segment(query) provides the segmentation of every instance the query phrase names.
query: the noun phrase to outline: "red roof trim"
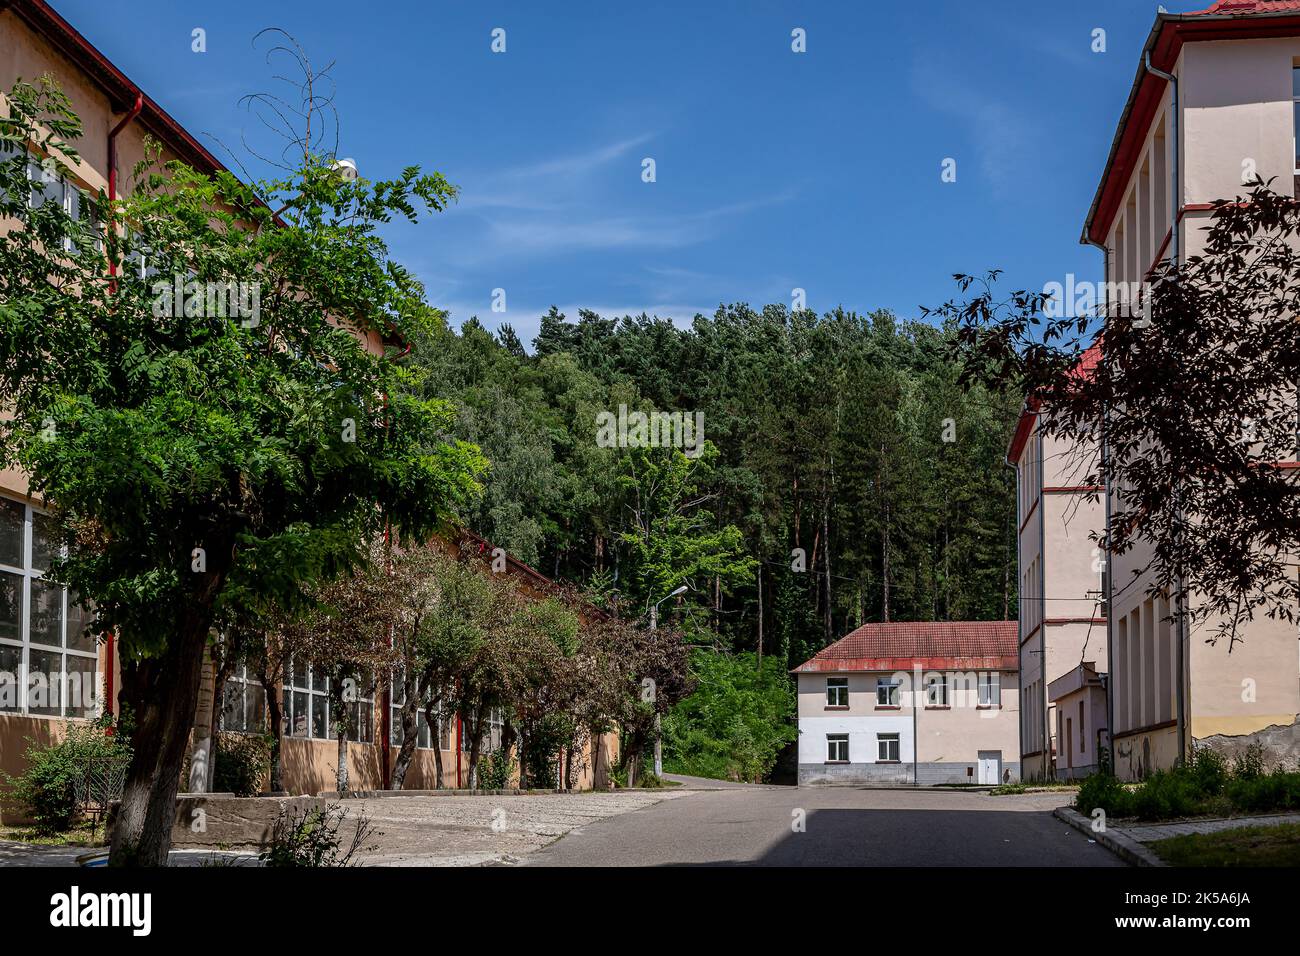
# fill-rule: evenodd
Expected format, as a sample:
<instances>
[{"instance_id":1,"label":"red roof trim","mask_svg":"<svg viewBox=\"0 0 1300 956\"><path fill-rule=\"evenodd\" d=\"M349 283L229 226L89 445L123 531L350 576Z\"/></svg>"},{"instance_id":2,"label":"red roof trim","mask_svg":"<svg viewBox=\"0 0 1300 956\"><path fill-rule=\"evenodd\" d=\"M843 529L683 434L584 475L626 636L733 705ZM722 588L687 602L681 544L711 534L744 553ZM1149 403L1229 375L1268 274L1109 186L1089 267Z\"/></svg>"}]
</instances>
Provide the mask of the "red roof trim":
<instances>
[{"instance_id":1,"label":"red roof trim","mask_svg":"<svg viewBox=\"0 0 1300 956\"><path fill-rule=\"evenodd\" d=\"M43 0L0 0L0 12L8 9L75 64L108 95L113 112L126 112L138 96L143 99L143 107L139 120L163 140L168 147L187 163L200 171L210 174L227 169L182 126L136 85Z\"/></svg>"},{"instance_id":2,"label":"red roof trim","mask_svg":"<svg viewBox=\"0 0 1300 956\"><path fill-rule=\"evenodd\" d=\"M1143 50L1143 58L1149 51L1153 66L1165 72L1172 72L1184 43L1228 39L1250 39L1300 35L1300 4L1280 0L1264 3L1257 0L1237 0L1233 2L1220 2L1207 10L1182 15L1158 14ZM1163 97L1167 81L1147 72L1141 58L1128 101L1125 106L1102 176L1086 219L1081 242L1103 243L1114 221L1159 104Z\"/></svg>"}]
</instances>

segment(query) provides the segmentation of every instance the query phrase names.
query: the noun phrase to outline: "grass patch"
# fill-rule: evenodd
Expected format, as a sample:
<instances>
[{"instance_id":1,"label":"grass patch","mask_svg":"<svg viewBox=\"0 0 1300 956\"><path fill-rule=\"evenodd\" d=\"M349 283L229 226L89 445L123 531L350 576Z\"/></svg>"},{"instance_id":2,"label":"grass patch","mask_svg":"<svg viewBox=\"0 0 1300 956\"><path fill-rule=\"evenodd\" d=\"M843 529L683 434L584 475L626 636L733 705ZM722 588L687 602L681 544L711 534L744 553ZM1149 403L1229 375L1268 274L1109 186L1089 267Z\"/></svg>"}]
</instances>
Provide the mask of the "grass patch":
<instances>
[{"instance_id":1,"label":"grass patch","mask_svg":"<svg viewBox=\"0 0 1300 956\"><path fill-rule=\"evenodd\" d=\"M93 831L89 822L80 822L67 830L54 833L44 833L32 826L14 826L0 825L0 840L19 842L35 846L58 847L98 847L106 845L104 824L100 822Z\"/></svg>"},{"instance_id":2,"label":"grass patch","mask_svg":"<svg viewBox=\"0 0 1300 956\"><path fill-rule=\"evenodd\" d=\"M1275 826L1242 827L1210 834L1196 834L1173 837L1147 844L1159 857L1172 866L1199 867L1300 867L1300 824L1284 824Z\"/></svg>"},{"instance_id":3,"label":"grass patch","mask_svg":"<svg viewBox=\"0 0 1300 956\"><path fill-rule=\"evenodd\" d=\"M995 787L990 791L990 795L1007 795L1022 794L1033 791L1073 791L1079 788L1079 781L1048 781L1044 782L1024 782L1003 784Z\"/></svg>"}]
</instances>

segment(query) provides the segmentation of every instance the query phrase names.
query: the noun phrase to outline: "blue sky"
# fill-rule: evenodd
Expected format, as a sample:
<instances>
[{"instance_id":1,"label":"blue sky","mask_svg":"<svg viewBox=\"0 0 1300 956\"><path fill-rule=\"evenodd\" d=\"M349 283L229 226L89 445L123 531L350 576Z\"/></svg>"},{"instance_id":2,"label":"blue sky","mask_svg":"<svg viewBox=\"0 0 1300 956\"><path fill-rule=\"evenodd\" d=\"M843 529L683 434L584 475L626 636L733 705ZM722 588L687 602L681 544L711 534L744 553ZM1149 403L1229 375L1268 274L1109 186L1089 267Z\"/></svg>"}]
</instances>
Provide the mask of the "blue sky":
<instances>
[{"instance_id":1,"label":"blue sky","mask_svg":"<svg viewBox=\"0 0 1300 956\"><path fill-rule=\"evenodd\" d=\"M748 0L648 3L427 0L420 2L183 3L135 0L127 7L98 0L52 0L59 12L217 154L216 139L238 152L242 130L257 138L258 121L236 104L241 94L275 87L254 33L272 25L293 33L318 66L335 59L342 155L355 157L363 175L381 179L412 163L439 170L463 190L459 204L414 228L394 227L389 234L394 253L425 280L430 300L460 321L475 313L490 329L508 320L528 343L551 304L575 317L579 306L610 314L649 312L684 322L725 302L790 302L792 288L804 288L810 308L892 309L905 318L954 294L951 273L1003 268L1007 287L1033 287L1066 276L1100 279L1100 255L1077 240L1157 5L1129 0L904 3ZM191 30L206 30L207 53L191 52ZM791 51L793 29L806 30L807 53ZM940 180L944 159L956 159L956 183ZM505 29L506 52L491 52L492 32ZM1106 30L1106 52L1091 51L1096 28ZM642 162L655 160L656 182L642 182ZM505 313L490 308L496 288L505 289ZM1175 13L1209 5L1165 0Z\"/></svg>"}]
</instances>

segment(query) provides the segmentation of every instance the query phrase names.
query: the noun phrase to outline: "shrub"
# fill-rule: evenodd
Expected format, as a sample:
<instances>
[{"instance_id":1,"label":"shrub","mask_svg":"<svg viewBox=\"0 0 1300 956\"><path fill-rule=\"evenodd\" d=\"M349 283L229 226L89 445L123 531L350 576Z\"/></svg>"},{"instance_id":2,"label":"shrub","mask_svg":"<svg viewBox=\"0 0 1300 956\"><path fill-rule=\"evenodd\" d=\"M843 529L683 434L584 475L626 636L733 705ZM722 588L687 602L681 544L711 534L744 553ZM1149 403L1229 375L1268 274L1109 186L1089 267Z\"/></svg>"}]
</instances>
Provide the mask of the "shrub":
<instances>
[{"instance_id":1,"label":"shrub","mask_svg":"<svg viewBox=\"0 0 1300 956\"><path fill-rule=\"evenodd\" d=\"M1188 765L1187 771L1199 792L1207 796L1216 796L1221 793L1231 776L1227 762L1221 753L1209 747L1203 746L1195 749Z\"/></svg>"},{"instance_id":2,"label":"shrub","mask_svg":"<svg viewBox=\"0 0 1300 956\"><path fill-rule=\"evenodd\" d=\"M1154 771L1132 794L1133 814L1142 820L1157 820L1192 815L1199 811L1202 796L1190 771L1181 768L1168 771Z\"/></svg>"},{"instance_id":3,"label":"shrub","mask_svg":"<svg viewBox=\"0 0 1300 956\"><path fill-rule=\"evenodd\" d=\"M267 737L229 732L222 732L217 735L213 773L213 789L217 792L230 792L241 797L255 796L262 791L263 781L269 775L271 747Z\"/></svg>"},{"instance_id":4,"label":"shrub","mask_svg":"<svg viewBox=\"0 0 1300 956\"><path fill-rule=\"evenodd\" d=\"M1227 786L1226 793L1235 809L1249 813L1275 812L1300 809L1300 772L1289 772L1279 769L1272 773L1235 778Z\"/></svg>"},{"instance_id":5,"label":"shrub","mask_svg":"<svg viewBox=\"0 0 1300 956\"><path fill-rule=\"evenodd\" d=\"M1252 779L1265 775L1265 757L1262 745L1257 741L1252 743L1236 756L1233 763L1233 778L1240 780Z\"/></svg>"},{"instance_id":6,"label":"shrub","mask_svg":"<svg viewBox=\"0 0 1300 956\"><path fill-rule=\"evenodd\" d=\"M305 809L301 813L287 808L282 810L274 828L269 846L258 856L265 866L279 868L318 868L351 866L353 858L368 838L377 834L364 815L358 818L355 831L347 849L343 850L339 829L349 814L336 803L322 807Z\"/></svg>"},{"instance_id":7,"label":"shrub","mask_svg":"<svg viewBox=\"0 0 1300 956\"><path fill-rule=\"evenodd\" d=\"M508 787L518 764L505 747L488 753L481 757L477 769L477 784L480 790L502 790Z\"/></svg>"},{"instance_id":8,"label":"shrub","mask_svg":"<svg viewBox=\"0 0 1300 956\"><path fill-rule=\"evenodd\" d=\"M121 779L130 760L131 751L125 736L109 734L113 725L111 715L89 724L70 723L63 741L43 746L29 739L26 754L27 769L19 778L4 774L6 782L12 787L10 798L31 816L38 834L50 835L69 830L82 804L88 799L100 802L117 795Z\"/></svg>"},{"instance_id":9,"label":"shrub","mask_svg":"<svg viewBox=\"0 0 1300 956\"><path fill-rule=\"evenodd\" d=\"M1084 815L1090 815L1095 808L1102 808L1108 816L1123 817L1134 815L1133 796L1115 776L1096 772L1083 780L1074 802L1075 808Z\"/></svg>"}]
</instances>

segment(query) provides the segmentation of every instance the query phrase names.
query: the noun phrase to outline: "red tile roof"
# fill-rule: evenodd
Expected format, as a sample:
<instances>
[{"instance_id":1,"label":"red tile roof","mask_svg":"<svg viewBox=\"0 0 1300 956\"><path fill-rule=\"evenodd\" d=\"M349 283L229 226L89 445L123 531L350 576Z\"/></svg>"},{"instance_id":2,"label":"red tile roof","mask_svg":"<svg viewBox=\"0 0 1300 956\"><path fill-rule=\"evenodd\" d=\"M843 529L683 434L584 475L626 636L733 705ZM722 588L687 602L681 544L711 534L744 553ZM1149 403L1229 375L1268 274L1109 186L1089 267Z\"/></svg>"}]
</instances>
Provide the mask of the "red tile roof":
<instances>
[{"instance_id":1,"label":"red tile roof","mask_svg":"<svg viewBox=\"0 0 1300 956\"><path fill-rule=\"evenodd\" d=\"M1009 446L1006 458L1007 463L1014 466L1019 460L1030 435L1041 405L1038 399L1031 397L1026 401L1019 418ZM1101 346L1102 336L1100 332L1092 345L1083 353L1071 373L1072 377L1090 378L1101 358Z\"/></svg>"},{"instance_id":2,"label":"red tile roof","mask_svg":"<svg viewBox=\"0 0 1300 956\"><path fill-rule=\"evenodd\" d=\"M863 625L796 668L793 672L891 671L920 667L924 669L959 669L1016 670L1018 666L1018 621L996 621L992 622L905 622L875 623Z\"/></svg>"}]
</instances>

